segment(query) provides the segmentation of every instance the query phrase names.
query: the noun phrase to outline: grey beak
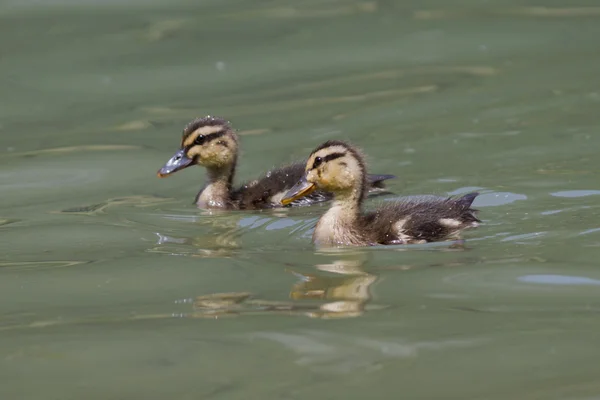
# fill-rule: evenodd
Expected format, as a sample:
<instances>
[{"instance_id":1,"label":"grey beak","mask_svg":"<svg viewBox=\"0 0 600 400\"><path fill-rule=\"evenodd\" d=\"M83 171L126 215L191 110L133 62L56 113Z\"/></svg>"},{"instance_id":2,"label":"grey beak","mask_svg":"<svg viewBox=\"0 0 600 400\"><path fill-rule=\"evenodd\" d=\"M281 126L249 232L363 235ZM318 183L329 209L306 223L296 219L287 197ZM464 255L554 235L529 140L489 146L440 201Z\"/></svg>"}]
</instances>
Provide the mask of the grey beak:
<instances>
[{"instance_id":1,"label":"grey beak","mask_svg":"<svg viewBox=\"0 0 600 400\"><path fill-rule=\"evenodd\" d=\"M185 168L193 164L193 160L187 157L183 149L176 152L167 162L157 173L157 176L161 178L166 177L175 172Z\"/></svg>"}]
</instances>

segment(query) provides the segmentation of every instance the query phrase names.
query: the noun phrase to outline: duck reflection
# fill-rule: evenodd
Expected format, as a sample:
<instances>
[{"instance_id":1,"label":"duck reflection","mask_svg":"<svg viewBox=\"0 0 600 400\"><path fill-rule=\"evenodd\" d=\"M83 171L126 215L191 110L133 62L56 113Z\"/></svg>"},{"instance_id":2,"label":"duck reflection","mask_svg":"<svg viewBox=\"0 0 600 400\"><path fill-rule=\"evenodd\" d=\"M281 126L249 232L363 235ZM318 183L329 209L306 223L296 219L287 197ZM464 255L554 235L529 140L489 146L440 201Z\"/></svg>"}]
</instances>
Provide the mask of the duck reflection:
<instances>
[{"instance_id":1,"label":"duck reflection","mask_svg":"<svg viewBox=\"0 0 600 400\"><path fill-rule=\"evenodd\" d=\"M322 276L314 274L297 274L301 277L301 282L294 285L290 293L290 297L294 300L324 300L325 302L319 305L309 312L307 312L307 316L315 318L343 318L356 317L362 315L365 310L365 306L371 298L370 291L370 286L378 279L374 274L365 274L357 276Z\"/></svg>"},{"instance_id":2,"label":"duck reflection","mask_svg":"<svg viewBox=\"0 0 600 400\"><path fill-rule=\"evenodd\" d=\"M366 260L365 253L352 252L343 258L338 258L329 263L315 265L318 272L311 273L288 271L299 279L291 288L289 296L292 301L279 301L257 298L248 292L218 293L203 295L183 302L192 304L193 311L188 314L180 314L181 317L202 318L256 314L269 314L292 315L329 319L338 318L351 318L360 316L368 309L384 308L380 306L368 304L372 298L370 288L377 280L377 275L365 272L362 268Z\"/></svg>"},{"instance_id":3,"label":"duck reflection","mask_svg":"<svg viewBox=\"0 0 600 400\"><path fill-rule=\"evenodd\" d=\"M208 234L191 237L183 237L171 236L155 232L157 239L156 245L148 249L147 252L177 255L184 255L192 257L213 258L225 258L234 256L239 247L235 231L231 231L219 234Z\"/></svg>"},{"instance_id":4,"label":"duck reflection","mask_svg":"<svg viewBox=\"0 0 600 400\"><path fill-rule=\"evenodd\" d=\"M182 220L188 220L193 223L195 228L199 225L208 225L210 229L205 233L200 235L196 234L192 236L179 236L159 232L155 232L157 239L155 245L147 250L148 252L157 253L183 255L194 257L211 258L232 257L240 247L238 239L243 233L244 229L239 227L239 219L229 216L220 210L204 210L194 215L166 216L170 219Z\"/></svg>"}]
</instances>

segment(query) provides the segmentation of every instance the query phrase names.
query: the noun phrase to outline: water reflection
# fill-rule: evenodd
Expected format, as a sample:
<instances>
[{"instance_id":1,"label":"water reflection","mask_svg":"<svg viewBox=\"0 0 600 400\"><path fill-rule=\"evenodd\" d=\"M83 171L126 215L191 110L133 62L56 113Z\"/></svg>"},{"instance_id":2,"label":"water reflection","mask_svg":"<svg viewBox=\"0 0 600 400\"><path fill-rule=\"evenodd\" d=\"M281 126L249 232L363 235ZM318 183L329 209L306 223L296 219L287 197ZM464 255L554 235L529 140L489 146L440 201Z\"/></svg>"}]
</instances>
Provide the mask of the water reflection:
<instances>
[{"instance_id":1,"label":"water reflection","mask_svg":"<svg viewBox=\"0 0 600 400\"><path fill-rule=\"evenodd\" d=\"M249 228L240 223L239 217L225 210L200 210L196 213L190 214L161 214L160 217L165 220L177 222L174 229L179 229L181 222L193 223L192 228L202 227L207 229L204 233L191 235L187 234L179 235L164 231L164 227L154 232L157 237L155 245L147 250L147 252L196 257L232 257L240 248L239 237Z\"/></svg>"},{"instance_id":2,"label":"water reflection","mask_svg":"<svg viewBox=\"0 0 600 400\"><path fill-rule=\"evenodd\" d=\"M368 373L380 370L385 368L385 364L391 360L402 361L412 364L418 359L432 353L446 351L454 349L465 351L476 348L480 348L490 342L489 338L466 335L461 338L450 338L430 340L407 337L397 334L390 336L370 336L354 333L330 332L314 330L301 330L293 333L289 333L274 331L262 331L245 334L244 339L253 341L257 339L267 342L275 343L291 351L295 356L295 364L320 374L327 375Z\"/></svg>"},{"instance_id":3,"label":"water reflection","mask_svg":"<svg viewBox=\"0 0 600 400\"><path fill-rule=\"evenodd\" d=\"M366 273L356 276L340 276L331 277L314 274L307 275L297 274L302 280L293 286L290 293L290 297L295 300L325 300L319 307L306 315L316 318L348 318L361 316L365 311L365 307L371 298L370 287L377 279L376 275Z\"/></svg>"},{"instance_id":4,"label":"water reflection","mask_svg":"<svg viewBox=\"0 0 600 400\"><path fill-rule=\"evenodd\" d=\"M55 214L64 214L81 215L94 216L105 212L109 207L118 206L147 207L155 206L155 205L174 201L175 199L150 195L141 195L139 196L127 196L115 198L111 198L97 203L70 207L57 211L51 212Z\"/></svg>"},{"instance_id":5,"label":"water reflection","mask_svg":"<svg viewBox=\"0 0 600 400\"><path fill-rule=\"evenodd\" d=\"M181 300L176 303L192 303L193 312L180 314L181 317L198 318L214 317L239 315L274 314L306 316L312 318L353 318L363 315L366 310L380 309L386 306L368 304L372 298L370 288L377 280L377 275L364 271L362 267L367 259L367 253L352 252L339 259L340 254L333 254L337 258L330 262L314 265L318 272L312 273L288 271L299 279L290 289L289 297L292 301L280 301L256 298L249 292L225 293L216 293L197 296L195 299Z\"/></svg>"},{"instance_id":6,"label":"water reflection","mask_svg":"<svg viewBox=\"0 0 600 400\"><path fill-rule=\"evenodd\" d=\"M20 221L19 219L1 218L0 219L0 226L12 224Z\"/></svg>"},{"instance_id":7,"label":"water reflection","mask_svg":"<svg viewBox=\"0 0 600 400\"><path fill-rule=\"evenodd\" d=\"M193 257L230 257L234 255L236 250L241 249L237 239L241 235L241 231L236 225L228 228L227 224L214 226L217 232L208 232L204 234L191 237L185 236L176 236L155 232L157 238L156 245L148 249L147 252L174 255L185 255Z\"/></svg>"}]
</instances>

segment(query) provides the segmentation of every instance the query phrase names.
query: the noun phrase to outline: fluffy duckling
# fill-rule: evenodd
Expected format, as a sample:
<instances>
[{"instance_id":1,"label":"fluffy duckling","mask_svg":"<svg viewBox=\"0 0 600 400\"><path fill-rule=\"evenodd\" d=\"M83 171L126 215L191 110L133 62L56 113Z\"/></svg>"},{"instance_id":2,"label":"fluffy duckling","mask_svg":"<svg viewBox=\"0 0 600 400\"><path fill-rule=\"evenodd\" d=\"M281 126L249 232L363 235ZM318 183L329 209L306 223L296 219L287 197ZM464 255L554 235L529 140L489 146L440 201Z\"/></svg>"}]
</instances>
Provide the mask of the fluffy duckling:
<instances>
[{"instance_id":1,"label":"fluffy duckling","mask_svg":"<svg viewBox=\"0 0 600 400\"><path fill-rule=\"evenodd\" d=\"M258 209L282 207L281 198L304 174L304 161L271 170L258 179L244 184L237 188L233 189L233 181L236 168L239 147L238 138L231 126L225 119L208 116L193 120L184 129L180 148L164 166L157 173L158 177L165 177L193 165L199 165L206 168L209 180L196 196L195 203L200 208L249 209ZM303 198L286 203L286 206L297 206L308 205L333 199L333 194L317 189ZM370 193L379 194L385 191L384 181L395 177L392 175L368 175L367 180Z\"/></svg>"},{"instance_id":2,"label":"fluffy duckling","mask_svg":"<svg viewBox=\"0 0 600 400\"><path fill-rule=\"evenodd\" d=\"M318 221L313 234L313 241L316 245L325 247L411 244L454 239L458 239L461 230L478 226L479 221L475 215L477 211L469 207L479 193L470 193L458 198L442 198L430 196L403 199L386 204L369 213L362 213L361 206L364 198L366 183L366 170L362 155L355 147L340 141L328 141L315 149L308 158L304 175L297 184L284 195L281 204L288 204L318 189L333 192L334 198L331 207Z\"/></svg>"}]
</instances>

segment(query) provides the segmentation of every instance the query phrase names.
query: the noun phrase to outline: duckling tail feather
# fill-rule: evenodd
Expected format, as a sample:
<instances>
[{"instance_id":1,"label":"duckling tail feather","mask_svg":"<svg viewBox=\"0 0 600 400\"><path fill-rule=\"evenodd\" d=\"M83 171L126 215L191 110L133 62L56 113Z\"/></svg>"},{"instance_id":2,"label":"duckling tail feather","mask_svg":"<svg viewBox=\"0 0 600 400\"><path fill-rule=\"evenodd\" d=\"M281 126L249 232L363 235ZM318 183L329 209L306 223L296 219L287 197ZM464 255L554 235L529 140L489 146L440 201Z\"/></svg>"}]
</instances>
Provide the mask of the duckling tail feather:
<instances>
[{"instance_id":1,"label":"duckling tail feather","mask_svg":"<svg viewBox=\"0 0 600 400\"><path fill-rule=\"evenodd\" d=\"M478 192L473 192L464 195L458 199L459 204L461 204L465 209L469 208L475 199L479 194Z\"/></svg>"},{"instance_id":2,"label":"duckling tail feather","mask_svg":"<svg viewBox=\"0 0 600 400\"><path fill-rule=\"evenodd\" d=\"M395 175L385 174L370 174L368 175L367 176L367 180L370 186L374 188L380 188L382 189L386 187L384 181L387 180L391 179L395 179L396 177Z\"/></svg>"},{"instance_id":3,"label":"duckling tail feather","mask_svg":"<svg viewBox=\"0 0 600 400\"><path fill-rule=\"evenodd\" d=\"M457 199L457 203L461 208L464 214L462 218L466 217L467 220L471 222L481 222L476 216L476 214L479 210L471 208L472 203L479 194L478 192L472 192L465 195Z\"/></svg>"}]
</instances>

